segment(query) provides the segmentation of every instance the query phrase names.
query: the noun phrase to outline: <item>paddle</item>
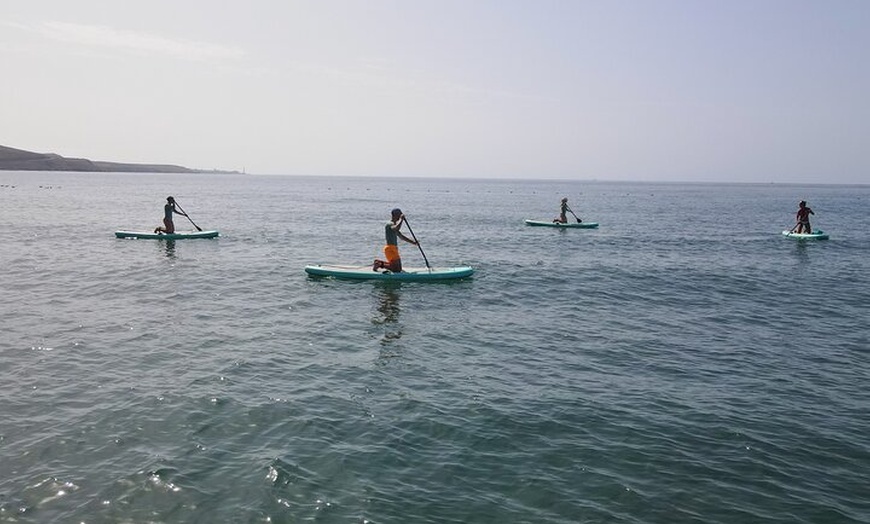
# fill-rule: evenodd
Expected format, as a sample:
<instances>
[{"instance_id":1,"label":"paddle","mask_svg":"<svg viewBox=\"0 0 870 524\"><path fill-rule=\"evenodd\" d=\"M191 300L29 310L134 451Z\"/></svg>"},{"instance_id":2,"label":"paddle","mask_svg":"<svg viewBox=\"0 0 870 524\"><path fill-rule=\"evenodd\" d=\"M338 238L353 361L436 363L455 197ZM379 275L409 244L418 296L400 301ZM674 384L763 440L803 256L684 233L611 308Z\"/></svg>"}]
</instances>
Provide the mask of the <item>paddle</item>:
<instances>
[{"instance_id":1,"label":"paddle","mask_svg":"<svg viewBox=\"0 0 870 524\"><path fill-rule=\"evenodd\" d=\"M582 223L582 220L569 208L571 207L567 207L567 210L574 216L578 223Z\"/></svg>"},{"instance_id":2,"label":"paddle","mask_svg":"<svg viewBox=\"0 0 870 524\"><path fill-rule=\"evenodd\" d=\"M409 223L406 217L404 219L410 233L421 253L428 269L431 271L431 267L425 254Z\"/></svg>"},{"instance_id":3,"label":"paddle","mask_svg":"<svg viewBox=\"0 0 870 524\"><path fill-rule=\"evenodd\" d=\"M789 233L793 233L798 226L800 225L800 221L793 226L789 232Z\"/></svg>"},{"instance_id":4,"label":"paddle","mask_svg":"<svg viewBox=\"0 0 870 524\"><path fill-rule=\"evenodd\" d=\"M202 231L202 228L201 228L195 223L193 221L181 207L176 201L175 203L176 207L183 213L198 231Z\"/></svg>"}]
</instances>

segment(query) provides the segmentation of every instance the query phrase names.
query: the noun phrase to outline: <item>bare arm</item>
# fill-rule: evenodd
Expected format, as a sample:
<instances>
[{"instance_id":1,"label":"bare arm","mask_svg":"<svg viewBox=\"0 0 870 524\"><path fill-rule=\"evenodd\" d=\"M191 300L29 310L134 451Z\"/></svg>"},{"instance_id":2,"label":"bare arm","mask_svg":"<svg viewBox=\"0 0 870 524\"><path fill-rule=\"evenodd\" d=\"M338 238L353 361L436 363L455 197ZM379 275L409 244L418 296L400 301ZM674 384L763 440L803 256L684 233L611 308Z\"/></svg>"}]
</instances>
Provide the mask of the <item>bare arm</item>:
<instances>
[{"instance_id":1,"label":"bare arm","mask_svg":"<svg viewBox=\"0 0 870 524\"><path fill-rule=\"evenodd\" d=\"M396 229L397 236L403 240L409 243L416 245L418 243L413 240L414 239L409 238L402 233L401 231L397 230Z\"/></svg>"},{"instance_id":2,"label":"bare arm","mask_svg":"<svg viewBox=\"0 0 870 524\"><path fill-rule=\"evenodd\" d=\"M404 214L402 216L398 223L394 224L392 227L396 233L398 237L407 242L416 245L417 243L413 239L409 238L402 233L400 229L405 220Z\"/></svg>"}]
</instances>

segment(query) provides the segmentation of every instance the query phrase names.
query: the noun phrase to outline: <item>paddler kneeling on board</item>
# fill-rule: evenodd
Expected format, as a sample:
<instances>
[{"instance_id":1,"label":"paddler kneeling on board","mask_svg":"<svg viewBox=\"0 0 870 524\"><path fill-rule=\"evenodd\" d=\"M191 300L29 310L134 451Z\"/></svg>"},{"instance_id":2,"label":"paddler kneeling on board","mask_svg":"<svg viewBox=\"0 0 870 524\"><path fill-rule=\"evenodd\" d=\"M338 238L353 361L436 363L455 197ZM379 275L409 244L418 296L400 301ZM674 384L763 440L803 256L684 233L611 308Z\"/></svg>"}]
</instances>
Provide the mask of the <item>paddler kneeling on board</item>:
<instances>
[{"instance_id":1,"label":"paddler kneeling on board","mask_svg":"<svg viewBox=\"0 0 870 524\"><path fill-rule=\"evenodd\" d=\"M164 206L164 215L163 222L164 226L155 228L154 233L161 233L172 234L175 232L174 223L172 218L173 212L187 217L187 214L175 208L176 204L173 196L167 197L167 202Z\"/></svg>"},{"instance_id":2,"label":"paddler kneeling on board","mask_svg":"<svg viewBox=\"0 0 870 524\"><path fill-rule=\"evenodd\" d=\"M380 269L385 269L391 272L397 273L402 271L402 266L396 239L400 238L409 243L416 245L415 241L405 236L400 230L405 218L401 210L397 208L392 210L391 215L391 221L385 225L385 233L386 243L384 250L386 261L376 259L373 264L372 271L377 271Z\"/></svg>"},{"instance_id":3,"label":"paddler kneeling on board","mask_svg":"<svg viewBox=\"0 0 870 524\"><path fill-rule=\"evenodd\" d=\"M562 198L560 208L560 215L553 220L554 223L568 223L566 212L570 209L567 204L568 200L566 196L565 198Z\"/></svg>"}]
</instances>

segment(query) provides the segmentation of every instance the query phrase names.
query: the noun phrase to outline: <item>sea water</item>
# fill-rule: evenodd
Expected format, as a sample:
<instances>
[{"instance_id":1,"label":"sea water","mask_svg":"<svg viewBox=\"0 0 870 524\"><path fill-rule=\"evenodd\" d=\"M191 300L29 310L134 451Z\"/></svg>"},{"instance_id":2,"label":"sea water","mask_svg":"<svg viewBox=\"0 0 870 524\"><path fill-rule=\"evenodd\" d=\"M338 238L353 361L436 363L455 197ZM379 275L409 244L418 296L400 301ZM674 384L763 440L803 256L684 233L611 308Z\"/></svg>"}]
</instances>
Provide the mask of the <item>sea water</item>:
<instances>
[{"instance_id":1,"label":"sea water","mask_svg":"<svg viewBox=\"0 0 870 524\"><path fill-rule=\"evenodd\" d=\"M407 179L0 172L0 522L317 522L321 523L870 522L870 269L866 213L870 187ZM472 265L474 278L451 283L390 284L309 278L302 270L307 263L369 264L382 250L384 226L393 207L401 207L432 266ZM115 239L116 229L150 230L159 225L168 195L172 195L200 228L221 230L220 239L168 241ZM524 218L553 219L563 196L582 219L601 223L597 231L526 227ZM814 209L813 226L831 234L829 241L797 241L783 237L802 198ZM420 249L401 243L404 265L424 266ZM194 229L184 216L175 216L178 230Z\"/></svg>"}]
</instances>

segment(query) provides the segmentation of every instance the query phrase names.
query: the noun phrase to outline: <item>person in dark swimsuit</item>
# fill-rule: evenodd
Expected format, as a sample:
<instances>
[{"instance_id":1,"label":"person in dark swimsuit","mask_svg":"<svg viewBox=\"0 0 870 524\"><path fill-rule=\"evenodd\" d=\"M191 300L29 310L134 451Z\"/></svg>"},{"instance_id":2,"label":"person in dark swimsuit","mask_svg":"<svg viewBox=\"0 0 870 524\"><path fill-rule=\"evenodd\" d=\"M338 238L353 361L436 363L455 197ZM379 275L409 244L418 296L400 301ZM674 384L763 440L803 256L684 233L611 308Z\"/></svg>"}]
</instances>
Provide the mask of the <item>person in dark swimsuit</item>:
<instances>
[{"instance_id":1,"label":"person in dark swimsuit","mask_svg":"<svg viewBox=\"0 0 870 524\"><path fill-rule=\"evenodd\" d=\"M553 220L554 223L560 223L564 224L568 222L566 213L571 212L576 218L578 223L583 221L574 213L568 205L568 201L567 197L564 198L562 198L560 208L560 215Z\"/></svg>"},{"instance_id":2,"label":"person in dark swimsuit","mask_svg":"<svg viewBox=\"0 0 870 524\"><path fill-rule=\"evenodd\" d=\"M567 223L567 216L566 214L569 208L567 203L568 201L567 197L561 200L560 211L559 216L552 221L558 223Z\"/></svg>"},{"instance_id":3,"label":"person in dark swimsuit","mask_svg":"<svg viewBox=\"0 0 870 524\"><path fill-rule=\"evenodd\" d=\"M162 233L171 234L175 232L175 229L173 219L173 212L187 217L187 215L175 208L177 207L173 196L167 197L167 202L164 206L164 210L163 227L159 227L154 230L155 233Z\"/></svg>"}]
</instances>

